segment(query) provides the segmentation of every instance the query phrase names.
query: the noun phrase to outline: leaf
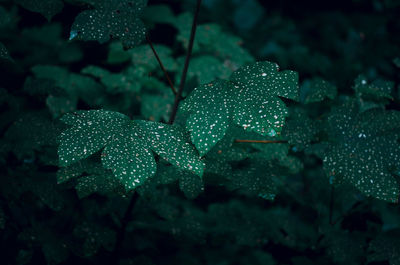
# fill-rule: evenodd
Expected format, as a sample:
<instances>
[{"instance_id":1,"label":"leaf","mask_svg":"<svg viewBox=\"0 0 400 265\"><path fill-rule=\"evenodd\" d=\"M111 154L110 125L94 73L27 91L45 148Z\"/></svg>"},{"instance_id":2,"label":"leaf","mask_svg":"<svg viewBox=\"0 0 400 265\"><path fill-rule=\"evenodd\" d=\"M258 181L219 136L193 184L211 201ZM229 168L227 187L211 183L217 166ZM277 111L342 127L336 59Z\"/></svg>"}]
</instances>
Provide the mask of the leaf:
<instances>
[{"instance_id":1,"label":"leaf","mask_svg":"<svg viewBox=\"0 0 400 265\"><path fill-rule=\"evenodd\" d=\"M187 198L192 199L196 198L198 195L204 191L204 187L203 183L202 178L187 170L183 170L179 168L170 166L164 166L161 171L158 177L161 178L161 182L166 184L179 180L179 186L181 190Z\"/></svg>"},{"instance_id":2,"label":"leaf","mask_svg":"<svg viewBox=\"0 0 400 265\"><path fill-rule=\"evenodd\" d=\"M146 137L145 137L151 149L167 161L179 168L188 170L199 176L203 176L204 167L204 163L200 158L196 150L190 142L187 134L182 127L174 125L167 125L162 123L147 121L138 121L139 126L143 129Z\"/></svg>"},{"instance_id":3,"label":"leaf","mask_svg":"<svg viewBox=\"0 0 400 265\"><path fill-rule=\"evenodd\" d=\"M190 131L191 139L194 144L201 155L206 154L211 148L215 146L217 142L223 138L231 122L230 119L232 114L234 99L233 97L234 93L233 89L227 81L217 80L208 84L202 85L194 90L184 102L182 109L193 114L187 119L186 128Z\"/></svg>"},{"instance_id":4,"label":"leaf","mask_svg":"<svg viewBox=\"0 0 400 265\"><path fill-rule=\"evenodd\" d=\"M90 77L70 72L66 69L62 67L57 66L45 65L37 65L32 68L32 72L34 73L37 78L51 80L53 81L55 86L63 89L69 97L73 100L82 99L86 102L91 105L98 105L99 101L99 95L102 95L103 87Z\"/></svg>"},{"instance_id":5,"label":"leaf","mask_svg":"<svg viewBox=\"0 0 400 265\"><path fill-rule=\"evenodd\" d=\"M228 176L232 182L229 186L235 189L241 189L253 195L255 195L268 200L272 200L276 197L277 190L279 183L279 179L278 175L281 171L279 166L276 163L265 161L261 159L251 159L244 168L235 170L232 176Z\"/></svg>"},{"instance_id":6,"label":"leaf","mask_svg":"<svg viewBox=\"0 0 400 265\"><path fill-rule=\"evenodd\" d=\"M0 59L9 61L13 61L6 47L0 42Z\"/></svg>"},{"instance_id":7,"label":"leaf","mask_svg":"<svg viewBox=\"0 0 400 265\"><path fill-rule=\"evenodd\" d=\"M233 73L230 80L235 82L235 88L239 90L235 105L233 118L236 124L240 125L246 130L253 131L264 136L274 136L282 130L285 118L288 114L287 108L283 102L278 96L296 100L298 99L298 73L291 71L285 71L279 72L278 65L270 62L259 62L242 67Z\"/></svg>"},{"instance_id":8,"label":"leaf","mask_svg":"<svg viewBox=\"0 0 400 265\"><path fill-rule=\"evenodd\" d=\"M172 108L172 104L174 101L174 97L172 93L167 89L169 87L163 86L165 92L161 95L155 95L154 93L150 94L143 94L141 100L141 114L146 118L152 121L159 121L163 120L166 121L169 119Z\"/></svg>"},{"instance_id":9,"label":"leaf","mask_svg":"<svg viewBox=\"0 0 400 265\"><path fill-rule=\"evenodd\" d=\"M125 0L97 0L93 1L90 1L94 9L84 11L77 16L71 28L70 39L78 39L87 41L94 40L100 43L105 43L111 38L116 38L121 40L125 48L131 48L139 44L145 38L145 28L142 21L139 18L142 11L147 4L147 0L139 0L135 1Z\"/></svg>"},{"instance_id":10,"label":"leaf","mask_svg":"<svg viewBox=\"0 0 400 265\"><path fill-rule=\"evenodd\" d=\"M376 198L391 202L397 202L399 195L399 185L392 173L393 170L400 167L400 147L397 141L400 124L400 112L394 111L384 111L375 109L359 113L355 102L349 102L334 110L328 120L327 132L330 136L331 142L325 153L324 162L324 170L330 178L330 181L334 183L348 183L354 186L367 196L372 196Z\"/></svg>"},{"instance_id":11,"label":"leaf","mask_svg":"<svg viewBox=\"0 0 400 265\"><path fill-rule=\"evenodd\" d=\"M131 76L124 73L112 73L100 67L94 66L88 66L82 69L81 73L93 76L100 79L101 83L105 86L107 91L114 94L116 93L129 92L138 92L140 88L137 84L137 81L132 79Z\"/></svg>"},{"instance_id":12,"label":"leaf","mask_svg":"<svg viewBox=\"0 0 400 265\"><path fill-rule=\"evenodd\" d=\"M373 82L369 82L365 76L361 75L356 78L353 89L354 89L357 94L368 99L371 99L375 101L377 100L386 99L393 99L392 94L391 96L393 89L394 91L394 82L380 79L374 80Z\"/></svg>"},{"instance_id":13,"label":"leaf","mask_svg":"<svg viewBox=\"0 0 400 265\"><path fill-rule=\"evenodd\" d=\"M218 141L222 139L225 133L232 121L246 130L255 132L264 136L274 136L281 131L285 118L288 114L288 110L282 100L276 96L280 96L292 99L297 99L297 73L291 71L277 72L277 65L269 62L259 62L244 67L233 73L230 81L217 80L208 84L200 86L193 91L183 103L182 109L192 114L187 119L186 127L191 133L191 139L202 156L206 154Z\"/></svg>"},{"instance_id":14,"label":"leaf","mask_svg":"<svg viewBox=\"0 0 400 265\"><path fill-rule=\"evenodd\" d=\"M191 59L187 75L187 79L195 78L198 84L203 84L211 82L217 78L221 79L225 79L229 78L229 77L232 72L232 70L228 68L225 64L213 56L204 55L206 56L201 56L195 57ZM180 83L180 77L181 71L178 71L175 79L176 83ZM184 57L180 57L178 62L183 68L184 62Z\"/></svg>"},{"instance_id":15,"label":"leaf","mask_svg":"<svg viewBox=\"0 0 400 265\"><path fill-rule=\"evenodd\" d=\"M53 16L60 12L63 8L64 4L61 0L17 0L16 2L22 6L23 7L33 12L36 12L41 14L49 21L51 20Z\"/></svg>"},{"instance_id":16,"label":"leaf","mask_svg":"<svg viewBox=\"0 0 400 265\"><path fill-rule=\"evenodd\" d=\"M300 101L305 104L322 101L326 98L333 99L336 97L337 93L337 88L332 84L318 77L316 77L311 79L305 80L302 84L300 88Z\"/></svg>"},{"instance_id":17,"label":"leaf","mask_svg":"<svg viewBox=\"0 0 400 265\"><path fill-rule=\"evenodd\" d=\"M116 193L122 194L124 190L120 182L114 176L110 170L106 170L101 164L88 159L89 160L83 160L73 164L67 167L60 168L57 173L57 179L58 183L63 183L75 178L78 178L75 188L77 192L79 198L83 198L88 196L96 192L104 195Z\"/></svg>"},{"instance_id":18,"label":"leaf","mask_svg":"<svg viewBox=\"0 0 400 265\"><path fill-rule=\"evenodd\" d=\"M154 175L156 170L156 164L147 144L142 138L142 133L139 127L126 116L122 114L115 112L100 110L92 110L90 111L80 111L65 115L62 119L63 122L73 127L61 133L58 152L61 166L68 166L97 152L104 148L102 155L102 162L104 167L112 170L113 174L121 181L127 189L132 189L141 184L148 178Z\"/></svg>"},{"instance_id":19,"label":"leaf","mask_svg":"<svg viewBox=\"0 0 400 265\"><path fill-rule=\"evenodd\" d=\"M96 223L91 223L85 222L75 227L74 234L78 237L84 239L84 243L82 249L84 257L90 257L94 255L99 251L100 247L104 247L107 251L112 251L115 244L116 239L116 235L114 231L107 227L100 225Z\"/></svg>"},{"instance_id":20,"label":"leaf","mask_svg":"<svg viewBox=\"0 0 400 265\"><path fill-rule=\"evenodd\" d=\"M282 132L282 137L288 140L288 143L293 146L292 149L294 151L300 151L309 146L315 135L318 131L317 127L316 122L309 118L303 109L295 108L291 112L291 114L286 122Z\"/></svg>"},{"instance_id":21,"label":"leaf","mask_svg":"<svg viewBox=\"0 0 400 265\"><path fill-rule=\"evenodd\" d=\"M399 230L394 230L387 233L383 233L379 235L375 239L371 241L369 248L368 262L383 261L388 260L390 265L396 265L400 264L400 255L399 251L398 251L400 247Z\"/></svg>"}]
</instances>

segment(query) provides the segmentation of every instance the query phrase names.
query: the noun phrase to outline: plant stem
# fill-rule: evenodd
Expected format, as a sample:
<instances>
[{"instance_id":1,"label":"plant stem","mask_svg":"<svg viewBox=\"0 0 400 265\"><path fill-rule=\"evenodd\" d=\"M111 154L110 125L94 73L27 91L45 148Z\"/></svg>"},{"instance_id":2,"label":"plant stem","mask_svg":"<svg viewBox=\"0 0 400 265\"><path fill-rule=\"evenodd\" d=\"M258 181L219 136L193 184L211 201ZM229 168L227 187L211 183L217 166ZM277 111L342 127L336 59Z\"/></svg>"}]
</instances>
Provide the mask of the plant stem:
<instances>
[{"instance_id":1,"label":"plant stem","mask_svg":"<svg viewBox=\"0 0 400 265\"><path fill-rule=\"evenodd\" d=\"M198 15L199 13L202 0L197 0L196 8L192 24L191 32L189 42L187 53L183 70L177 94L175 96L174 104L173 106L171 115L168 124L173 124L174 121L176 117L179 105L180 102L182 98L182 94L185 84L188 69L191 55L194 42L197 25Z\"/></svg>"},{"instance_id":2,"label":"plant stem","mask_svg":"<svg viewBox=\"0 0 400 265\"><path fill-rule=\"evenodd\" d=\"M267 143L265 144L272 143L287 143L287 141L283 140L248 140L236 139L235 142L240 143Z\"/></svg>"},{"instance_id":3,"label":"plant stem","mask_svg":"<svg viewBox=\"0 0 400 265\"><path fill-rule=\"evenodd\" d=\"M135 192L132 196L122 219L121 220L121 226L117 233L115 246L113 252L111 256L111 261L116 264L118 264L118 262L121 250L122 245L125 237L126 229L127 226L130 220L131 213L139 197L137 192Z\"/></svg>"},{"instance_id":4,"label":"plant stem","mask_svg":"<svg viewBox=\"0 0 400 265\"><path fill-rule=\"evenodd\" d=\"M329 214L329 223L330 225L334 225L333 220L333 215L334 199L334 187L332 184L331 189L330 197Z\"/></svg>"},{"instance_id":5,"label":"plant stem","mask_svg":"<svg viewBox=\"0 0 400 265\"><path fill-rule=\"evenodd\" d=\"M146 33L146 39L154 54L166 78L171 89L175 96L177 93L177 92L172 82L170 77L163 64L152 43L148 35Z\"/></svg>"}]
</instances>

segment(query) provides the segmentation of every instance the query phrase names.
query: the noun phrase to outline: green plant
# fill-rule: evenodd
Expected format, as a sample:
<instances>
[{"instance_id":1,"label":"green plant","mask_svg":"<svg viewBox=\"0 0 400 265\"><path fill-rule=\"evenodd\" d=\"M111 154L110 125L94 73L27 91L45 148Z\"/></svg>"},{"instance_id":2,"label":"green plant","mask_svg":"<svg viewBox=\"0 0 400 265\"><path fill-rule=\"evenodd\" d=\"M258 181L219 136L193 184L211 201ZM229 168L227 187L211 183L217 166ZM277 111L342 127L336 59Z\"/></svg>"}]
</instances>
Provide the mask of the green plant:
<instances>
[{"instance_id":1,"label":"green plant","mask_svg":"<svg viewBox=\"0 0 400 265\"><path fill-rule=\"evenodd\" d=\"M6 262L24 264L46 261L50 264L81 262L136 264L318 264L328 257L326 264L376 264L381 261L397 264L400 252L397 236L400 222L398 209L400 166L400 121L398 83L398 40L379 43L382 47L375 55L376 70L368 61L356 62L356 52L344 58L335 58L329 49L354 51L363 35L355 37L351 18L336 15L346 25L347 43L340 38L342 28L331 29L328 22L323 30L332 33L318 49L293 34L292 22L285 22L277 15L259 29L257 21L265 14L258 12L245 26L239 22L244 12L253 13L253 9L263 10L258 1L227 1L234 11L233 23L245 41L228 32L225 19L212 13L222 9L220 1L194 1L190 4L175 4L188 11L176 14L166 5L147 5L147 1L59 0L48 1L0 1L0 58L2 65L11 66L9 80L23 79L18 92L11 91L9 84L1 91L2 117L1 162L4 166L1 181L0 229L5 231L2 242L14 237ZM64 4L77 16L71 25L57 22L21 31L23 43L15 36L19 30L18 17L19 8L41 13L49 22L65 9ZM151 41L158 26L174 30L176 39L157 44ZM257 41L254 34L267 28L274 37L272 42ZM394 1L387 1L383 7L391 18L397 9ZM298 72L282 69L270 59L282 61L283 69L296 69L288 66L298 66ZM271 54L267 60L256 61L249 50L260 57ZM353 80L352 89L343 89L349 80ZM164 246L171 236L173 240L170 249ZM69 28L69 41L62 37ZM210 11L202 17L201 9ZM289 252L286 258L279 252Z\"/></svg>"}]
</instances>

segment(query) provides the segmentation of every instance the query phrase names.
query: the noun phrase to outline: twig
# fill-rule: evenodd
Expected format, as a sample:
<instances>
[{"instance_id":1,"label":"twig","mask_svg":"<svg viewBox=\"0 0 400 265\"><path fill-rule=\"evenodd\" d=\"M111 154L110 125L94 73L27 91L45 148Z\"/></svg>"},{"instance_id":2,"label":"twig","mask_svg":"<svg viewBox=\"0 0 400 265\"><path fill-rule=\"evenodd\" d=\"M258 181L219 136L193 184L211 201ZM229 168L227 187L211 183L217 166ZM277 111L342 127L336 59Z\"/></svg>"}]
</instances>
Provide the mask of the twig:
<instances>
[{"instance_id":1,"label":"twig","mask_svg":"<svg viewBox=\"0 0 400 265\"><path fill-rule=\"evenodd\" d=\"M331 189L330 197L329 214L329 223L330 225L334 225L333 220L333 215L334 199L334 187L332 184Z\"/></svg>"},{"instance_id":2,"label":"twig","mask_svg":"<svg viewBox=\"0 0 400 265\"><path fill-rule=\"evenodd\" d=\"M115 246L113 252L111 256L111 261L116 264L118 264L118 260L120 255L122 245L125 238L126 230L126 228L130 220L131 213L139 197L137 192L135 192L132 196L131 198L128 206L121 221L121 226L117 233Z\"/></svg>"},{"instance_id":3,"label":"twig","mask_svg":"<svg viewBox=\"0 0 400 265\"><path fill-rule=\"evenodd\" d=\"M283 140L250 140L236 139L235 142L240 143L263 143L267 144L272 143L287 143L287 141Z\"/></svg>"},{"instance_id":4,"label":"twig","mask_svg":"<svg viewBox=\"0 0 400 265\"><path fill-rule=\"evenodd\" d=\"M146 33L146 39L154 54L160 66L160 67L164 73L165 76L167 80L169 85L170 85L171 89L175 96L177 94L176 90L167 71L166 70L162 62L153 45L148 35Z\"/></svg>"},{"instance_id":5,"label":"twig","mask_svg":"<svg viewBox=\"0 0 400 265\"><path fill-rule=\"evenodd\" d=\"M181 101L182 97L183 90L185 85L186 78L190 60L191 55L194 42L197 25L198 15L199 13L202 0L197 0L197 3L195 12L192 24L191 32L190 36L188 49L182 74L180 83L177 94L175 96L174 104L172 110L170 118L168 122L168 124L173 124L174 121L176 117L180 101Z\"/></svg>"}]
</instances>

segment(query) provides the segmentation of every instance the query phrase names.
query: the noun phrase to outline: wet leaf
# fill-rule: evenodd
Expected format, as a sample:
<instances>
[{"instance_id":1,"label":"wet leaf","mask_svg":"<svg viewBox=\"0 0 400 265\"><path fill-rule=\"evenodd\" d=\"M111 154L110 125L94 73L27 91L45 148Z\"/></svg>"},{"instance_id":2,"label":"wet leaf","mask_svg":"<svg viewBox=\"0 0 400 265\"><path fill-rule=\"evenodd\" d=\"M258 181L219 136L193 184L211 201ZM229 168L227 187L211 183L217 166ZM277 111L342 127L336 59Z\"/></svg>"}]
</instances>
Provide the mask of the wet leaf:
<instances>
[{"instance_id":1,"label":"wet leaf","mask_svg":"<svg viewBox=\"0 0 400 265\"><path fill-rule=\"evenodd\" d=\"M291 71L284 71L280 72L277 64L269 62L258 62L242 67L233 73L230 80L234 82L234 86L238 91L238 95L235 106L233 118L236 124L240 125L246 130L253 131L265 136L274 136L282 130L285 118L288 114L287 108L283 102L278 96L294 100L298 100L298 73Z\"/></svg>"},{"instance_id":2,"label":"wet leaf","mask_svg":"<svg viewBox=\"0 0 400 265\"><path fill-rule=\"evenodd\" d=\"M97 152L104 148L101 157L104 167L112 170L113 174L121 181L127 189L132 189L141 184L148 178L154 175L156 170L156 164L147 144L142 138L143 134L138 126L125 115L115 112L100 110L92 110L90 111L80 111L65 115L61 120L65 123L72 126L61 134L58 152L61 166L68 166Z\"/></svg>"},{"instance_id":3,"label":"wet leaf","mask_svg":"<svg viewBox=\"0 0 400 265\"><path fill-rule=\"evenodd\" d=\"M70 39L78 39L87 41L94 40L103 43L107 42L110 38L115 38L121 40L125 48L131 48L139 44L144 39L145 33L145 28L142 21L139 18L142 11L145 7L147 3L147 0L139 0L135 1L125 0L96 0L90 2L94 8L92 9L84 11L77 16L71 28Z\"/></svg>"},{"instance_id":4,"label":"wet leaf","mask_svg":"<svg viewBox=\"0 0 400 265\"><path fill-rule=\"evenodd\" d=\"M145 139L153 151L170 163L180 168L188 170L199 176L203 176L204 167L204 163L200 158L196 150L189 140L189 137L183 128L175 125L169 125L157 122L145 121L139 121L138 124L144 130L146 137Z\"/></svg>"},{"instance_id":5,"label":"wet leaf","mask_svg":"<svg viewBox=\"0 0 400 265\"><path fill-rule=\"evenodd\" d=\"M325 153L324 160L324 168L332 183L348 183L353 185L366 195L391 202L397 202L399 195L399 185L391 171L400 167L400 147L397 141L400 124L400 112L394 111L385 111L375 109L360 113L355 102L349 102L335 109L328 119L328 125L327 130L332 141Z\"/></svg>"}]
</instances>

